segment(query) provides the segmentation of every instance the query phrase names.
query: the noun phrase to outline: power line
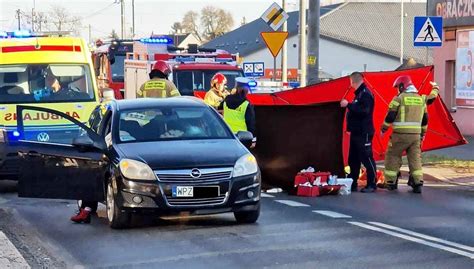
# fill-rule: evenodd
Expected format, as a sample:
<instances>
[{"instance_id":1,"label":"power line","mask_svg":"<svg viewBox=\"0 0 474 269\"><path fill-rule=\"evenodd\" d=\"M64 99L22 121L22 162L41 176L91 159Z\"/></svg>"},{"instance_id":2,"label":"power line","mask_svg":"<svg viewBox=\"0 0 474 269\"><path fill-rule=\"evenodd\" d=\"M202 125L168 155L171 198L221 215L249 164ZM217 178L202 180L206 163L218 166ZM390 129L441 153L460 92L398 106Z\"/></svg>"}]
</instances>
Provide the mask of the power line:
<instances>
[{"instance_id":1,"label":"power line","mask_svg":"<svg viewBox=\"0 0 474 269\"><path fill-rule=\"evenodd\" d=\"M105 7L92 13L87 16L83 17L83 19L89 18L97 15L101 13L109 8L114 5L118 3L116 2L112 2L114 3L111 3Z\"/></svg>"}]
</instances>

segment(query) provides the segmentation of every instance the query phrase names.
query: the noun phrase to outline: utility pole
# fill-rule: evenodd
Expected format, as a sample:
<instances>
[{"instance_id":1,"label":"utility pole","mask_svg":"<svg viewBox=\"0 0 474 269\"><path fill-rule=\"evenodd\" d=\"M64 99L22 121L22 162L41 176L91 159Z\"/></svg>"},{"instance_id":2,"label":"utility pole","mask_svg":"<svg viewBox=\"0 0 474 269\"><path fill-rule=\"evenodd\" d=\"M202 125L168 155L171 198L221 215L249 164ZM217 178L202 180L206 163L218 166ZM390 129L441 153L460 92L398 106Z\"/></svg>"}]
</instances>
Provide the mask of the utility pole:
<instances>
[{"instance_id":1,"label":"utility pole","mask_svg":"<svg viewBox=\"0 0 474 269\"><path fill-rule=\"evenodd\" d=\"M36 21L35 16L35 2L37 1L33 0L33 5L31 19L31 24L32 28L31 31L34 32L35 32L35 25Z\"/></svg>"},{"instance_id":2,"label":"utility pole","mask_svg":"<svg viewBox=\"0 0 474 269\"><path fill-rule=\"evenodd\" d=\"M135 36L135 6L134 4L135 0L132 0L132 38L136 37Z\"/></svg>"},{"instance_id":3,"label":"utility pole","mask_svg":"<svg viewBox=\"0 0 474 269\"><path fill-rule=\"evenodd\" d=\"M282 48L281 62L282 80L284 83L288 81L287 74L288 73L287 70L288 69L287 62L287 40L285 40L285 41ZM282 8L286 13L286 0L282 0ZM283 29L282 29L285 33L287 30L287 22L285 21L283 25Z\"/></svg>"},{"instance_id":4,"label":"utility pole","mask_svg":"<svg viewBox=\"0 0 474 269\"><path fill-rule=\"evenodd\" d=\"M125 13L124 15L125 11L125 5L124 0L120 0L121 6L121 38L124 39L125 37Z\"/></svg>"},{"instance_id":5,"label":"utility pole","mask_svg":"<svg viewBox=\"0 0 474 269\"><path fill-rule=\"evenodd\" d=\"M308 41L307 48L308 54L307 77L307 84L310 85L315 84L319 82L319 48L320 26L320 0L309 0L309 7L308 30Z\"/></svg>"},{"instance_id":6,"label":"utility pole","mask_svg":"<svg viewBox=\"0 0 474 269\"><path fill-rule=\"evenodd\" d=\"M91 29L91 24L89 24L88 27L88 40L89 44L92 44Z\"/></svg>"},{"instance_id":7,"label":"utility pole","mask_svg":"<svg viewBox=\"0 0 474 269\"><path fill-rule=\"evenodd\" d=\"M404 0L401 0L401 10L400 29L400 64L403 64L404 60Z\"/></svg>"},{"instance_id":8,"label":"utility pole","mask_svg":"<svg viewBox=\"0 0 474 269\"><path fill-rule=\"evenodd\" d=\"M300 82L300 87L305 87L306 85L306 0L300 0L299 25L299 60Z\"/></svg>"},{"instance_id":9,"label":"utility pole","mask_svg":"<svg viewBox=\"0 0 474 269\"><path fill-rule=\"evenodd\" d=\"M18 30L21 30L21 11L22 10L18 9L16 11L16 17L18 21Z\"/></svg>"}]
</instances>

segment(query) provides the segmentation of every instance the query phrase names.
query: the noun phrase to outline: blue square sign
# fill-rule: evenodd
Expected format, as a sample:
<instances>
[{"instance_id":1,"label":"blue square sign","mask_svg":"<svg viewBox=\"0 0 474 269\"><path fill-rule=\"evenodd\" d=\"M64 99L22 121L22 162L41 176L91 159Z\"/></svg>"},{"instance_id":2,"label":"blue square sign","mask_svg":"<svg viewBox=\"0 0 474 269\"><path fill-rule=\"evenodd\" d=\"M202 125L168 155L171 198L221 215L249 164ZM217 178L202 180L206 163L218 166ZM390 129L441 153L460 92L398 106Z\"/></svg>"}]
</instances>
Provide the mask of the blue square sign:
<instances>
[{"instance_id":1,"label":"blue square sign","mask_svg":"<svg viewBox=\"0 0 474 269\"><path fill-rule=\"evenodd\" d=\"M441 17L414 17L414 47L437 47L442 46L443 22Z\"/></svg>"},{"instance_id":2,"label":"blue square sign","mask_svg":"<svg viewBox=\"0 0 474 269\"><path fill-rule=\"evenodd\" d=\"M264 76L264 62L245 62L247 63L243 63L243 69L245 77L260 77Z\"/></svg>"}]
</instances>

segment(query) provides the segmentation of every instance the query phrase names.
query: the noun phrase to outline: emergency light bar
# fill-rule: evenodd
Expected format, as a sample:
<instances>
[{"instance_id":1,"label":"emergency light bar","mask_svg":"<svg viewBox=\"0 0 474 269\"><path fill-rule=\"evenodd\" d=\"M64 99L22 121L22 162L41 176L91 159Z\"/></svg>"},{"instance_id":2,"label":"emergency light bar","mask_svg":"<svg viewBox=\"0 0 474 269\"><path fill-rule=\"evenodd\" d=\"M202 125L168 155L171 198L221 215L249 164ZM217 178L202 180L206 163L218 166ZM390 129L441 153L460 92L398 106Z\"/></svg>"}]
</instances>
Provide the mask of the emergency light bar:
<instances>
[{"instance_id":1,"label":"emergency light bar","mask_svg":"<svg viewBox=\"0 0 474 269\"><path fill-rule=\"evenodd\" d=\"M10 32L6 32L4 31L0 32L0 38L24 38L31 37L33 36L31 32L27 30L18 30L16 31Z\"/></svg>"},{"instance_id":2,"label":"emergency light bar","mask_svg":"<svg viewBox=\"0 0 474 269\"><path fill-rule=\"evenodd\" d=\"M62 36L69 35L73 32L69 31L56 31L36 32L34 33L28 30L18 30L14 31L0 31L0 38L20 38L39 37L58 36Z\"/></svg>"},{"instance_id":3,"label":"emergency light bar","mask_svg":"<svg viewBox=\"0 0 474 269\"><path fill-rule=\"evenodd\" d=\"M171 38L167 37L161 37L157 38L143 38L139 40L141 42L147 44L165 44L170 45L168 44L173 44L173 40Z\"/></svg>"}]
</instances>

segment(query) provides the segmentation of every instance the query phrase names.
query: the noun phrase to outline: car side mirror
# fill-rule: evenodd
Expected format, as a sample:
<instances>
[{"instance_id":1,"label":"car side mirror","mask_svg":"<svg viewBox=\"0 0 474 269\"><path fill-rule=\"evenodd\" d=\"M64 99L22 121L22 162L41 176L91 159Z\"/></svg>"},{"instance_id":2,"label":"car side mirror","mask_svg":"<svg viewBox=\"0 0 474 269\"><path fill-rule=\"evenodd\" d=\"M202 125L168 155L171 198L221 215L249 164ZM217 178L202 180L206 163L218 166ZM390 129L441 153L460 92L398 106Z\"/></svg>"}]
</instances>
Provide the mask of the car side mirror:
<instances>
[{"instance_id":1,"label":"car side mirror","mask_svg":"<svg viewBox=\"0 0 474 269\"><path fill-rule=\"evenodd\" d=\"M239 131L236 135L239 140L246 148L250 149L250 148L252 145L253 139L253 135L251 132L245 131Z\"/></svg>"},{"instance_id":2,"label":"car side mirror","mask_svg":"<svg viewBox=\"0 0 474 269\"><path fill-rule=\"evenodd\" d=\"M84 152L91 151L95 149L104 150L106 149L105 142L103 143L93 141L89 136L86 135L84 136L77 137L73 139L72 144L75 147L79 149L79 151Z\"/></svg>"}]
</instances>

